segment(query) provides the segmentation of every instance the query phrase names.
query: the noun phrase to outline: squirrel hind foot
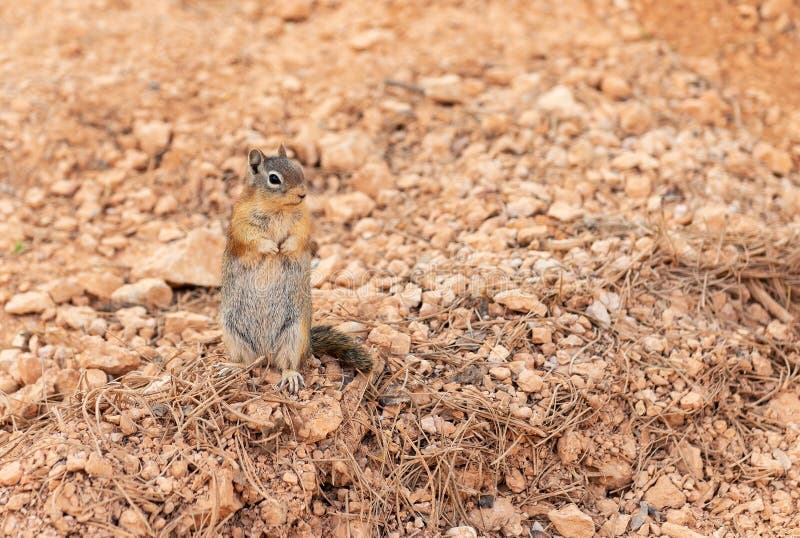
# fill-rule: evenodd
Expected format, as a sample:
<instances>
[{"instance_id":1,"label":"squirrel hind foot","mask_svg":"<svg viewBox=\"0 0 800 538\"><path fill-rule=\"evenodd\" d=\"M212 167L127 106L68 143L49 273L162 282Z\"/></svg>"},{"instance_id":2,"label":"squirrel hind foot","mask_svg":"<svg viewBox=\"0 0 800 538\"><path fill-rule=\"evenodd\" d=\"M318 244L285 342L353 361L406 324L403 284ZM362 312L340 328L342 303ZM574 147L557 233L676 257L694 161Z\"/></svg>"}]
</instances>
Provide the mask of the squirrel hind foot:
<instances>
[{"instance_id":1,"label":"squirrel hind foot","mask_svg":"<svg viewBox=\"0 0 800 538\"><path fill-rule=\"evenodd\" d=\"M300 388L305 388L306 386L303 376L295 370L290 369L282 370L281 379L277 386L279 390L285 388L290 394L297 394Z\"/></svg>"}]
</instances>

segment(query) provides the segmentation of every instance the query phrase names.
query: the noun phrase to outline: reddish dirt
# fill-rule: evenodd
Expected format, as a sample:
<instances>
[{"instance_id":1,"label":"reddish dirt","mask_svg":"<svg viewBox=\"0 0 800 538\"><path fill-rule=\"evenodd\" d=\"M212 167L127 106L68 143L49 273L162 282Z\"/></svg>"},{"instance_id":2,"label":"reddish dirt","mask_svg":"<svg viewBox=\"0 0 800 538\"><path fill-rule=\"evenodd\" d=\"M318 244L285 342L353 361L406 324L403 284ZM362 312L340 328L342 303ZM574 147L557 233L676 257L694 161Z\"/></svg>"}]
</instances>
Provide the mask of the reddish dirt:
<instances>
[{"instance_id":1,"label":"reddish dirt","mask_svg":"<svg viewBox=\"0 0 800 538\"><path fill-rule=\"evenodd\" d=\"M669 0L665 1L635 0L633 4L645 31L655 38L664 40L696 66L702 74L714 82L732 90L731 97L745 105L744 119L750 129L760 132L782 146L800 143L800 73L794 68L800 61L800 42L797 35L797 21L800 16L800 5L790 0L757 1L751 0L732 2L723 0L703 1Z\"/></svg>"},{"instance_id":2,"label":"reddish dirt","mask_svg":"<svg viewBox=\"0 0 800 538\"><path fill-rule=\"evenodd\" d=\"M218 1L37 0L0 3L0 469L0 532L7 536L511 536L791 536L800 526L800 409L798 325L800 282L797 91L797 6L790 2L517 1L363 2L333 0ZM308 387L291 397L275 389L278 373L264 368L227 378L215 375L227 354L220 341L218 273L225 228L251 146L273 153L282 142L307 171L314 224L314 321L336 324L365 343L378 364L369 377L349 371L323 356L303 366Z\"/></svg>"}]
</instances>

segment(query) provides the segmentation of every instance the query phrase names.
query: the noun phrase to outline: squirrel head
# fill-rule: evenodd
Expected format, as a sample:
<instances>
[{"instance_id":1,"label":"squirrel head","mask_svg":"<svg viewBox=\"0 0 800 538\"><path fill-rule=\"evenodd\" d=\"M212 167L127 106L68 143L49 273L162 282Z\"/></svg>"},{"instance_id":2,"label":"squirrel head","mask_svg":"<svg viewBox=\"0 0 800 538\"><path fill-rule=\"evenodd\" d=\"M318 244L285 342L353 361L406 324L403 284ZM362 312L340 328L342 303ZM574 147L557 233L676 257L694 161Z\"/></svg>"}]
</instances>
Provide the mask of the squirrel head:
<instances>
[{"instance_id":1,"label":"squirrel head","mask_svg":"<svg viewBox=\"0 0 800 538\"><path fill-rule=\"evenodd\" d=\"M287 157L285 147L281 144L277 156L266 156L258 149L250 149L248 156L247 179L247 186L253 190L265 204L273 206L295 206L302 203L307 193L306 181L302 167Z\"/></svg>"}]
</instances>

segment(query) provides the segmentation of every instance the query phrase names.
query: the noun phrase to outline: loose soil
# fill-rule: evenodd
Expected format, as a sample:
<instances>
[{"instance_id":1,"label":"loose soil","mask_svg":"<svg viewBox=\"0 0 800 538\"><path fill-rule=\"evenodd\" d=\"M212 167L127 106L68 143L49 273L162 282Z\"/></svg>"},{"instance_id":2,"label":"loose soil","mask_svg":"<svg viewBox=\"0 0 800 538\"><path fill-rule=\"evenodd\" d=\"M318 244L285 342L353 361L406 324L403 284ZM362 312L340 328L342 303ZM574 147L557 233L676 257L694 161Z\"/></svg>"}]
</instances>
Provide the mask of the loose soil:
<instances>
[{"instance_id":1,"label":"loose soil","mask_svg":"<svg viewBox=\"0 0 800 538\"><path fill-rule=\"evenodd\" d=\"M800 528L800 401L797 317L800 313L800 223L797 5L791 1L527 1L361 2L336 0L220 1L35 0L0 4L0 353L0 531L7 536L593 536L797 536ZM282 142L307 171L314 222L314 318L354 334L377 360L370 376L348 371L328 357L315 357L303 370L308 386L293 398L275 389L278 373L260 367L225 378L213 366L227 360L218 325L218 269L229 209L239 190L249 147L274 152Z\"/></svg>"}]
</instances>

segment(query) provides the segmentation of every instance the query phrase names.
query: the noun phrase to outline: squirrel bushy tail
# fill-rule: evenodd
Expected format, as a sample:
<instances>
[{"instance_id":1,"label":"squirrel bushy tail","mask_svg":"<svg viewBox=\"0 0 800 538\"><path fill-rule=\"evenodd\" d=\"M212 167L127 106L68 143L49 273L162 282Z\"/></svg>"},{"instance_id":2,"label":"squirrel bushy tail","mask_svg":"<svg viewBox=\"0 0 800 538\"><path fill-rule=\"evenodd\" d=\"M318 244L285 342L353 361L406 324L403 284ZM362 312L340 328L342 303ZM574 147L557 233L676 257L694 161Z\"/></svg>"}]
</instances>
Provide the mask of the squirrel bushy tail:
<instances>
[{"instance_id":1,"label":"squirrel bushy tail","mask_svg":"<svg viewBox=\"0 0 800 538\"><path fill-rule=\"evenodd\" d=\"M345 365L352 366L358 370L367 372L371 370L373 361L366 349L349 336L328 325L312 326L311 333L311 348L313 353L318 356L322 354L330 355Z\"/></svg>"}]
</instances>

